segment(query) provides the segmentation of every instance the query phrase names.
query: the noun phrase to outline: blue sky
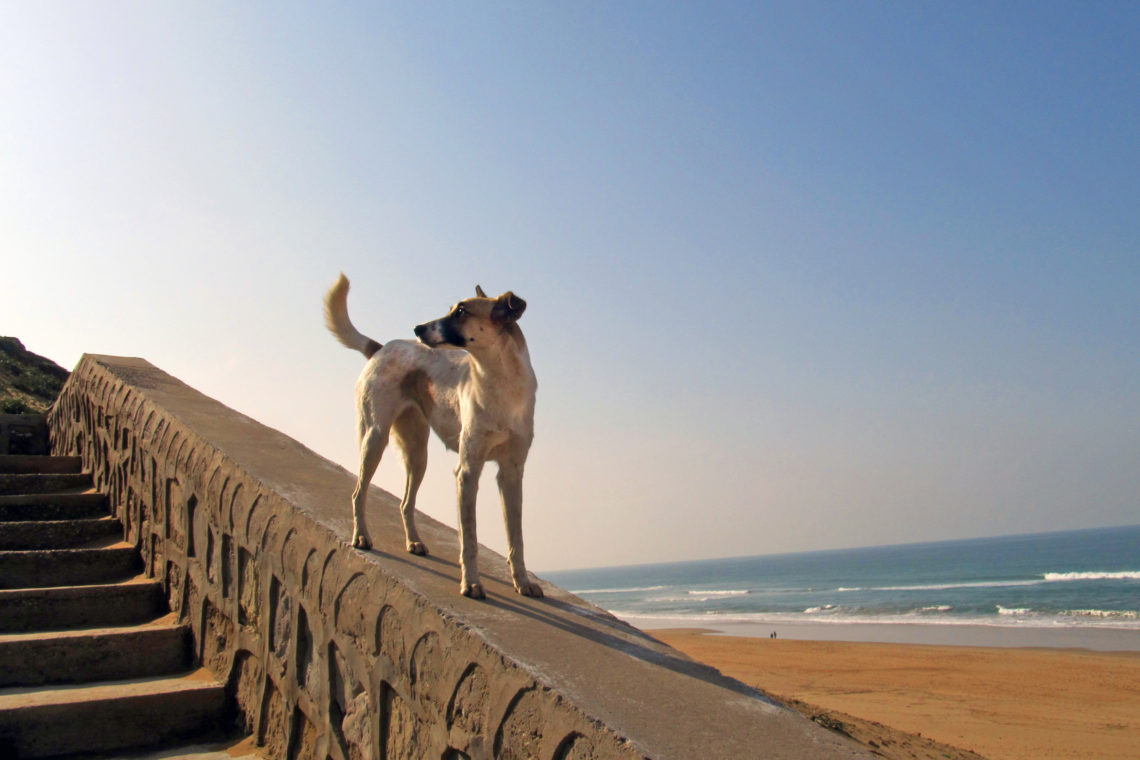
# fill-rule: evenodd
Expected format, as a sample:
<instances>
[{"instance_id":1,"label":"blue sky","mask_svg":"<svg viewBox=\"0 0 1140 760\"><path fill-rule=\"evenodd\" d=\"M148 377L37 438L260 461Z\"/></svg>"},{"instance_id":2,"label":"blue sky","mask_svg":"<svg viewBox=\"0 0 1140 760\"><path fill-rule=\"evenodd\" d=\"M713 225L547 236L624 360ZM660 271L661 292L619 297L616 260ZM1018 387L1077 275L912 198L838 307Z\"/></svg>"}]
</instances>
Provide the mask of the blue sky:
<instances>
[{"instance_id":1,"label":"blue sky","mask_svg":"<svg viewBox=\"0 0 1140 760\"><path fill-rule=\"evenodd\" d=\"M362 331L382 341L403 336L482 284L490 293L513 289L530 303L523 322L540 382L536 442L528 465L525 514L529 565L554 569L1118 525L1140 522L1140 212L1140 9L1129 3L398 3L0 3L0 242L5 286L0 331L69 367L85 352L139 356L351 469L356 465L351 388L363 362L324 333L319 299L341 269L353 280L349 311ZM454 525L453 456L435 445L420 507ZM480 501L480 540L504 547L496 494L489 478ZM403 486L393 451L376 480L391 491Z\"/></svg>"}]
</instances>

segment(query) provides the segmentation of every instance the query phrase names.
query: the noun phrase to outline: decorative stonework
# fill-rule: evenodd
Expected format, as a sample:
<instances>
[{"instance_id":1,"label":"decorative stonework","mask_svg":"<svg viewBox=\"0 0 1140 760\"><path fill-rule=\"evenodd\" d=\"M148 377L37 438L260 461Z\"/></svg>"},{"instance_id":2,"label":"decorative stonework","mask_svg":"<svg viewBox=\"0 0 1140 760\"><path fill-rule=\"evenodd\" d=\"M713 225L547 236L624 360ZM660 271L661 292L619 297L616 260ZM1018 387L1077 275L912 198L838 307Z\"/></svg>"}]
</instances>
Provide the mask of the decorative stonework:
<instances>
[{"instance_id":1,"label":"decorative stonework","mask_svg":"<svg viewBox=\"0 0 1140 760\"><path fill-rule=\"evenodd\" d=\"M97 358L84 357L61 395L50 419L56 453L78 454L122 519L126 537L143 552L148 575L164 580L174 612L192 626L199 659L226 682L249 727L272 757L362 760L369 758L550 758L567 756L564 748L588 734L613 757L638 757L631 747L563 703L463 627L435 613L431 607L227 457L226 453L149 397L145 378L138 388ZM576 730L552 741L544 735L549 717L556 713ZM146 364L143 376L158 373Z\"/></svg>"},{"instance_id":2,"label":"decorative stonework","mask_svg":"<svg viewBox=\"0 0 1140 760\"><path fill-rule=\"evenodd\" d=\"M481 603L457 595L456 532L421 515L420 529L432 547L431 557L412 557L405 552L395 498L375 488L369 500L376 550L362 553L350 547L349 497L355 478L291 440L205 397L140 359L85 356L71 376L49 418L55 454L79 455L123 523L126 539L142 552L147 574L164 582L173 611L192 628L196 656L223 681L266 756L283 760L351 760L408 758L565 760L778 757L796 760L869 756L751 689L685 657L598 609L548 584L541 601L516 596L504 560L482 548L482 571L489 598Z\"/></svg>"}]
</instances>

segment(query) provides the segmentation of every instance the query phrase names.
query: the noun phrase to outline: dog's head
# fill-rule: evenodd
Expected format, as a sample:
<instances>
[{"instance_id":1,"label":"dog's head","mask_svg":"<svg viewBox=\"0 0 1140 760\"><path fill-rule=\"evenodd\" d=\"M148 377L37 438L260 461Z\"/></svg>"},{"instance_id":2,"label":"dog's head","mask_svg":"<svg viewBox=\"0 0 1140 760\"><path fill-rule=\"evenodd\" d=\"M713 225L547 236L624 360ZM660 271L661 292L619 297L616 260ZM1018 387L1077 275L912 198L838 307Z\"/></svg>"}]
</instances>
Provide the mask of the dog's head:
<instances>
[{"instance_id":1,"label":"dog's head","mask_svg":"<svg viewBox=\"0 0 1140 760\"><path fill-rule=\"evenodd\" d=\"M444 317L416 326L414 332L421 342L429 346L452 346L473 350L477 350L496 341L517 322L526 308L526 301L509 291L496 298L489 298L480 287L476 286L476 297L460 301Z\"/></svg>"}]
</instances>

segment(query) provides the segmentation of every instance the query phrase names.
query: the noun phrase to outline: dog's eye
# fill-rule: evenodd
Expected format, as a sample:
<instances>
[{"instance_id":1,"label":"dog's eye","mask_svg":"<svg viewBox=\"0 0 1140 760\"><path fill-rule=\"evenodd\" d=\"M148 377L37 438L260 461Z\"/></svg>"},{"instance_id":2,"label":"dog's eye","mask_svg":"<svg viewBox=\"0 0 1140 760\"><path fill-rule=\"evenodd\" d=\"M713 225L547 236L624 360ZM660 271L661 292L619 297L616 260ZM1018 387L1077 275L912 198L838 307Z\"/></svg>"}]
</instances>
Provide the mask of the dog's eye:
<instances>
[{"instance_id":1,"label":"dog's eye","mask_svg":"<svg viewBox=\"0 0 1140 760\"><path fill-rule=\"evenodd\" d=\"M454 308L453 315L455 317L461 317L465 315L465 308L461 305L459 305Z\"/></svg>"}]
</instances>

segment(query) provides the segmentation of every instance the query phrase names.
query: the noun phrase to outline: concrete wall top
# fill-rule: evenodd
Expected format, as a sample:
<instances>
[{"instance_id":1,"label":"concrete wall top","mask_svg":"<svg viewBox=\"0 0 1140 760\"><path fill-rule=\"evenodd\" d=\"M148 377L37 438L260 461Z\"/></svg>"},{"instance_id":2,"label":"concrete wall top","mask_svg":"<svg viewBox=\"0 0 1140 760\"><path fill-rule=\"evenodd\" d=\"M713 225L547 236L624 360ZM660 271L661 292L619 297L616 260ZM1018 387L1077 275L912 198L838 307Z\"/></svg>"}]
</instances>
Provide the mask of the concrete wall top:
<instances>
[{"instance_id":1,"label":"concrete wall top","mask_svg":"<svg viewBox=\"0 0 1140 760\"><path fill-rule=\"evenodd\" d=\"M306 530L325 533L346 561L366 563L414 596L425 614L498 653L504 667L519 668L589 722L600 725L635 755L653 758L870 758L859 746L820 727L756 691L701 664L554 585L543 581L544 599L525 598L514 592L504 558L481 546L480 563L487 600L475 601L459 595L456 531L421 514L418 525L432 554L423 558L406 553L395 497L374 486L370 493L368 518L376 546L366 553L351 548L351 497L355 476L295 441L201 394L142 359L86 355L73 375L73 382L113 382L181 423L213 448L212 461L220 459L292 505L295 521L307 524Z\"/></svg>"}]
</instances>

